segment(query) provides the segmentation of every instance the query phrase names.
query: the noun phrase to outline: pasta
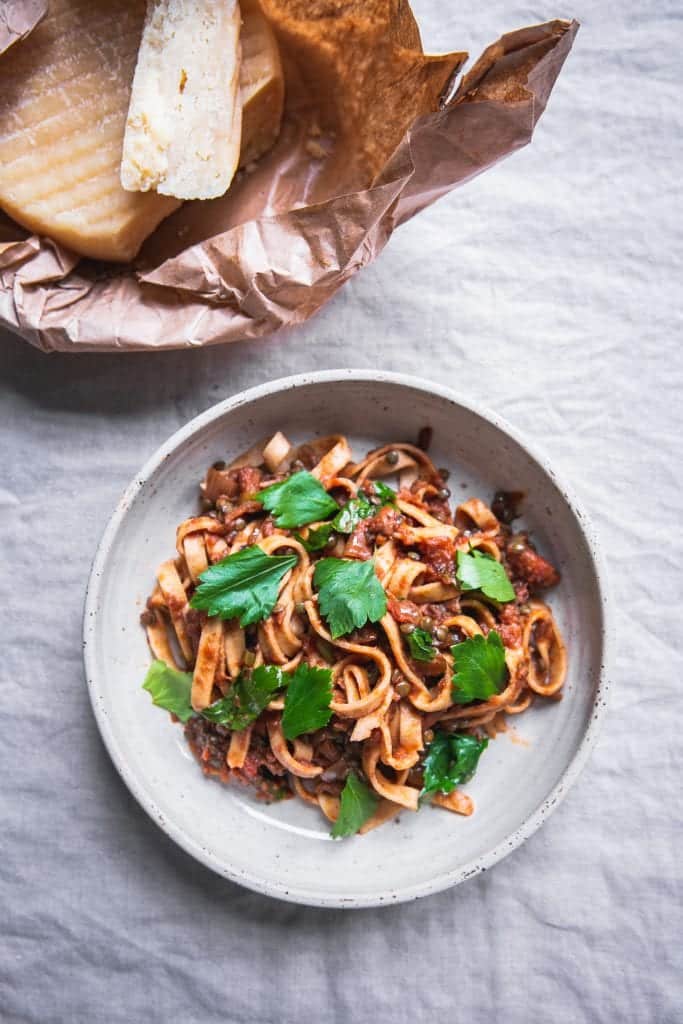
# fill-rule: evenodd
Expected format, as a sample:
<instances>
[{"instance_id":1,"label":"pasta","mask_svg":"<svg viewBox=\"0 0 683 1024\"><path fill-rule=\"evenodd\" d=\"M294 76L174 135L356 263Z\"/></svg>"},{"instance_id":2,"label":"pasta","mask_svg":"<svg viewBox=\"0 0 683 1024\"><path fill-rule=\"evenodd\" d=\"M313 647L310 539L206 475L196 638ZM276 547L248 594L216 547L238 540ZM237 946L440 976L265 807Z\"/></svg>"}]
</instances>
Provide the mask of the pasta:
<instances>
[{"instance_id":1,"label":"pasta","mask_svg":"<svg viewBox=\"0 0 683 1024\"><path fill-rule=\"evenodd\" d=\"M229 464L214 463L200 485L202 510L177 528L175 556L162 564L142 619L154 658L187 682L189 703L183 719L187 742L206 775L250 785L265 801L293 797L316 807L345 834L368 831L425 802L467 817L474 803L459 787L471 777L485 744L536 701L560 699L566 673L567 653L556 621L538 593L560 581L558 571L536 551L526 533L512 530L519 495L499 492L491 506L473 497L451 508L446 471L437 469L424 449L407 443L384 444L356 463L347 439L339 434L294 447L280 431ZM349 822L344 792L353 784L366 810ZM273 688L256 694L256 682Z\"/></svg>"}]
</instances>

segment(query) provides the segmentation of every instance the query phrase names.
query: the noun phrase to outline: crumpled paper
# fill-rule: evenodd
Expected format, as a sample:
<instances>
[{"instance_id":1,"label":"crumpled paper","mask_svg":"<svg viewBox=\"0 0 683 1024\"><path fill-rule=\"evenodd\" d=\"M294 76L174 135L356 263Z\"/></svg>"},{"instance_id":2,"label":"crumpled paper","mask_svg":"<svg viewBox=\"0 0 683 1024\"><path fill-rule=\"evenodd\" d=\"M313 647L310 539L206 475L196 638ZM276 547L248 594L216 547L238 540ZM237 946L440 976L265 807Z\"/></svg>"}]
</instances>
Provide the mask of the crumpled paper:
<instances>
[{"instance_id":1,"label":"crumpled paper","mask_svg":"<svg viewBox=\"0 0 683 1024\"><path fill-rule=\"evenodd\" d=\"M47 12L48 6L47 0L4 0L0 7L0 55L17 41L26 37L44 16Z\"/></svg>"},{"instance_id":2,"label":"crumpled paper","mask_svg":"<svg viewBox=\"0 0 683 1024\"><path fill-rule=\"evenodd\" d=\"M288 96L286 116L279 144L249 173L242 172L225 198L211 202L186 204L147 240L134 266L118 266L81 259L48 239L33 237L0 213L0 320L41 350L96 351L168 349L257 338L309 319L350 277L380 254L395 228L452 189L464 183L529 142L579 27L577 23L558 20L508 33L488 48L437 111L417 118L370 189L330 194L329 164L335 157L333 140L327 160L310 156L311 129L316 125L316 108L297 75L294 54L286 54Z\"/></svg>"}]
</instances>

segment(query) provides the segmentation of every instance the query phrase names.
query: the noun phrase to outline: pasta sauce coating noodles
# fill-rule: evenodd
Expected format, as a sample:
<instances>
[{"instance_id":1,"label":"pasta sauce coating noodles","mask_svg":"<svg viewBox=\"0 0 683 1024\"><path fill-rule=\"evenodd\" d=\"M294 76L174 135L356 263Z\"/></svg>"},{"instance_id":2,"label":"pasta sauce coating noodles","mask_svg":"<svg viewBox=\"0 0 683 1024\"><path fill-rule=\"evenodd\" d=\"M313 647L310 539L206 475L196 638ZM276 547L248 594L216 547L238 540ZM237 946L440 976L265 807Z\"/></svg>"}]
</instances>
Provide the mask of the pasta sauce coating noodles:
<instances>
[{"instance_id":1,"label":"pasta sauce coating noodles","mask_svg":"<svg viewBox=\"0 0 683 1024\"><path fill-rule=\"evenodd\" d=\"M333 835L361 834L425 803L468 816L474 804L461 787L469 780L486 745L535 702L560 700L568 661L560 630L541 593L559 582L559 573L534 547L527 533L512 528L521 496L499 493L490 505L474 496L453 507L445 470L438 470L424 450L408 443L383 444L356 462L346 437L337 435L294 446L278 431L229 464L215 462L200 485L202 510L177 526L175 553L157 569L157 582L142 618L151 651L166 683L163 694L146 683L156 703L175 712L184 724L187 741L203 772L222 781L249 785L261 800L296 798L319 809L334 824Z\"/></svg>"}]
</instances>

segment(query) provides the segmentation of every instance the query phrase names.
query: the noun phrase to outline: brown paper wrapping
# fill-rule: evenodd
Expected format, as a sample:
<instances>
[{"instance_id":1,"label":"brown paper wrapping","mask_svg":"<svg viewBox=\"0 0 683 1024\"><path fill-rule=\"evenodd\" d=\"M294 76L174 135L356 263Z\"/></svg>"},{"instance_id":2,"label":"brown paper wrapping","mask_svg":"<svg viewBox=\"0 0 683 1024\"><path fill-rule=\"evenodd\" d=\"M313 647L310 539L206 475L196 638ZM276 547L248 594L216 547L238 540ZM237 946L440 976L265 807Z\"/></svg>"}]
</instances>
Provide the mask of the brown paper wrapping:
<instances>
[{"instance_id":1,"label":"brown paper wrapping","mask_svg":"<svg viewBox=\"0 0 683 1024\"><path fill-rule=\"evenodd\" d=\"M287 54L288 110L278 144L251 173L241 173L228 194L218 201L187 204L165 221L147 241L134 266L113 266L80 259L49 240L31 236L0 213L0 321L40 349L72 351L150 350L214 344L260 337L308 319L353 275L381 252L395 228L455 187L462 184L529 142L578 30L578 22L554 21L506 34L486 50L439 110L416 119L370 189L346 192L336 168L334 141L320 138L317 146L330 151L325 160L311 156L311 126L317 124L316 110ZM18 39L31 28L30 10L38 21L43 3L9 3L16 12L5 19L4 31Z\"/></svg>"},{"instance_id":2,"label":"brown paper wrapping","mask_svg":"<svg viewBox=\"0 0 683 1024\"><path fill-rule=\"evenodd\" d=\"M0 6L0 55L14 43L26 37L44 16L47 12L48 6L48 0L4 0Z\"/></svg>"}]
</instances>

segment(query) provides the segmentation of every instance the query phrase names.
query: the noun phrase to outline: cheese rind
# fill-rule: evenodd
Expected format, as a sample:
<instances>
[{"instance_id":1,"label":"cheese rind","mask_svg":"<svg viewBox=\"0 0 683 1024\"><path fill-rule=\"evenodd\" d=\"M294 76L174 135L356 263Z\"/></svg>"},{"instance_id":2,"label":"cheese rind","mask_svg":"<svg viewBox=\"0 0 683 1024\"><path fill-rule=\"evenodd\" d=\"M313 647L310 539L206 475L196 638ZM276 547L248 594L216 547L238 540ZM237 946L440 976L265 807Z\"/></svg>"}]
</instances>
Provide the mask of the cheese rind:
<instances>
[{"instance_id":1,"label":"cheese rind","mask_svg":"<svg viewBox=\"0 0 683 1024\"><path fill-rule=\"evenodd\" d=\"M125 189L133 191L155 190L161 194L183 199L209 199L223 195L229 187L239 162L242 116L241 94L239 89L241 16L237 0L149 0L134 78L124 139L120 181Z\"/></svg>"},{"instance_id":2,"label":"cheese rind","mask_svg":"<svg viewBox=\"0 0 683 1024\"><path fill-rule=\"evenodd\" d=\"M240 79L242 106L242 139L240 166L244 166L255 161L273 146L279 135L284 105L285 86L278 45L271 27L263 15L257 0L241 0L242 26L241 38L242 46L242 59Z\"/></svg>"},{"instance_id":3,"label":"cheese rind","mask_svg":"<svg viewBox=\"0 0 683 1024\"><path fill-rule=\"evenodd\" d=\"M161 221L181 205L179 200L152 192L126 192L120 182L121 153L132 82L145 14L145 0L51 0L48 14L26 39L18 42L0 58L0 208L30 231L49 237L82 256L125 263L134 258L145 239ZM282 108L283 81L277 48L259 10L246 10L241 34L244 51L240 79L244 110L241 164L248 163L263 151L264 139L269 147L279 131ZM271 39L272 46L259 44L254 55L250 35Z\"/></svg>"}]
</instances>

